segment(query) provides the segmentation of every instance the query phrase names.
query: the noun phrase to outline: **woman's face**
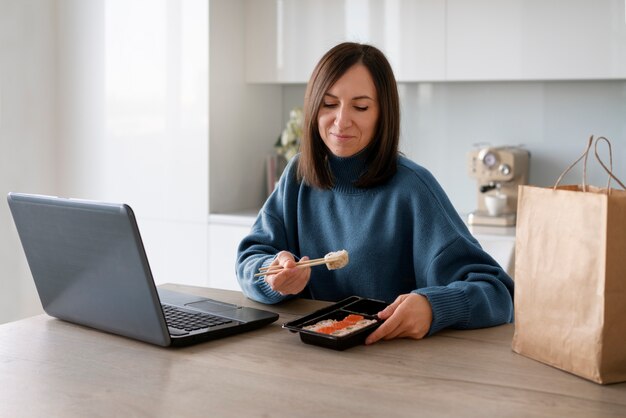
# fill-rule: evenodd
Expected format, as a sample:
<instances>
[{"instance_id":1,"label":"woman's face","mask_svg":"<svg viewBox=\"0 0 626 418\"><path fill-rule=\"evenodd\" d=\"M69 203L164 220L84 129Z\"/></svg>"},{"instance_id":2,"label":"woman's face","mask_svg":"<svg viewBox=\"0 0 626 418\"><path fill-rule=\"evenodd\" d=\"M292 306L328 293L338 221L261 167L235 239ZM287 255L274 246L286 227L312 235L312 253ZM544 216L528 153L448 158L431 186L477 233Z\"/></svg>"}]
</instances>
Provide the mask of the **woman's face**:
<instances>
[{"instance_id":1,"label":"woman's face","mask_svg":"<svg viewBox=\"0 0 626 418\"><path fill-rule=\"evenodd\" d=\"M318 129L324 143L334 155L341 157L348 157L354 155L364 149L372 140L375 132L380 111L374 82L367 68L361 64L355 64L331 86L325 95L318 114Z\"/></svg>"}]
</instances>

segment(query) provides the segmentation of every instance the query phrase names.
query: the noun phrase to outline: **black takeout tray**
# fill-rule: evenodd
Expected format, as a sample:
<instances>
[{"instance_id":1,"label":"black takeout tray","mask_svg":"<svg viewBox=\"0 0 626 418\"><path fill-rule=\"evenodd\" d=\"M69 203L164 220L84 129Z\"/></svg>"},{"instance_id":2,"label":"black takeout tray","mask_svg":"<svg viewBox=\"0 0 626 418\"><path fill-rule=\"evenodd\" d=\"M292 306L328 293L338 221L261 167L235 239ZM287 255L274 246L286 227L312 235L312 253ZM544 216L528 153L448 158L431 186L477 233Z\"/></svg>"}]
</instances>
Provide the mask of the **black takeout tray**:
<instances>
[{"instance_id":1,"label":"black takeout tray","mask_svg":"<svg viewBox=\"0 0 626 418\"><path fill-rule=\"evenodd\" d=\"M337 350L343 350L358 345L363 344L367 336L382 324L382 321L375 315L389 305L385 302L378 300L355 296L351 296L341 301L321 309L295 320L283 324L282 327L294 332L299 332L302 342L320 346ZM367 319L376 319L376 322L369 325L361 329L344 336L336 336L325 334L303 329L303 327L314 324L322 320L329 319L341 320L350 314L358 314Z\"/></svg>"}]
</instances>

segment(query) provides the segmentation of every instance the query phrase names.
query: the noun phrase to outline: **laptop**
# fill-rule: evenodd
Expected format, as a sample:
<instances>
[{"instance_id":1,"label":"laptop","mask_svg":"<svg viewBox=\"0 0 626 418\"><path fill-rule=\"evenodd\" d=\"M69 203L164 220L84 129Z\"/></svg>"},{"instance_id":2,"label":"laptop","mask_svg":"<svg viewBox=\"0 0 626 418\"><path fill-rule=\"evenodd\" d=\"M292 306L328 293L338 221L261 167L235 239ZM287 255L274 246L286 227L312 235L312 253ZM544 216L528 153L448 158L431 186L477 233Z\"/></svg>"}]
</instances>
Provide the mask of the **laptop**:
<instances>
[{"instance_id":1,"label":"laptop","mask_svg":"<svg viewBox=\"0 0 626 418\"><path fill-rule=\"evenodd\" d=\"M44 311L50 316L103 331L162 346L181 346L223 337L255 329L276 321L280 315L268 311L235 305L193 295L156 288L133 211L128 205L9 192L7 199Z\"/></svg>"}]
</instances>

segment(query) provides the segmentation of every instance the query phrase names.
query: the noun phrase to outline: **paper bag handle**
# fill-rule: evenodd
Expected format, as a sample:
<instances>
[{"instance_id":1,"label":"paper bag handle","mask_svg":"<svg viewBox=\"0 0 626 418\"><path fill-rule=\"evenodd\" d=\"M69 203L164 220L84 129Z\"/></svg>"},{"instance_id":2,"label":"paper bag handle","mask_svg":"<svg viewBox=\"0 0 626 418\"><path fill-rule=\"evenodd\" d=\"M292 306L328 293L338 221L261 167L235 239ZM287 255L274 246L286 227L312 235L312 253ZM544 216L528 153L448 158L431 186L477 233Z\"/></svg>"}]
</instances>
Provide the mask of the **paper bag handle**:
<instances>
[{"instance_id":1,"label":"paper bag handle","mask_svg":"<svg viewBox=\"0 0 626 418\"><path fill-rule=\"evenodd\" d=\"M588 142L587 146L583 154L575 161L563 171L557 180L552 190L556 190L562 179L580 160L584 158L583 169L583 180L582 184L583 188L583 192L587 192L586 182L587 174L586 176L587 164L587 157L590 149L593 142L593 135L591 135Z\"/></svg>"},{"instance_id":2,"label":"paper bag handle","mask_svg":"<svg viewBox=\"0 0 626 418\"><path fill-rule=\"evenodd\" d=\"M612 154L611 143L607 138L602 136L597 138L595 144L594 150L595 154L597 160L600 164L605 170L609 176L607 184L607 193L610 193L610 184L612 178L622 187L622 189L626 190L626 186L616 177L612 171L613 166L612 165ZM604 140L607 143L609 151L609 161L610 169L606 167L606 166L598 155L598 151L597 147L600 140Z\"/></svg>"},{"instance_id":3,"label":"paper bag handle","mask_svg":"<svg viewBox=\"0 0 626 418\"><path fill-rule=\"evenodd\" d=\"M602 136L596 139L594 150L597 161L598 161L608 174L607 188L607 194L610 194L610 184L612 178L626 191L626 186L612 173L612 154L611 143L607 138ZM586 182L587 176L587 159L591 146L593 143L593 135L591 135L584 153L575 161L569 166L565 170L559 177L554 185L553 190L556 190L562 179L580 160L584 158L583 169L583 179L582 186L583 192L587 192L587 186ZM607 144L609 148L609 161L610 169L606 166L599 156L597 148L598 142L603 139Z\"/></svg>"}]
</instances>

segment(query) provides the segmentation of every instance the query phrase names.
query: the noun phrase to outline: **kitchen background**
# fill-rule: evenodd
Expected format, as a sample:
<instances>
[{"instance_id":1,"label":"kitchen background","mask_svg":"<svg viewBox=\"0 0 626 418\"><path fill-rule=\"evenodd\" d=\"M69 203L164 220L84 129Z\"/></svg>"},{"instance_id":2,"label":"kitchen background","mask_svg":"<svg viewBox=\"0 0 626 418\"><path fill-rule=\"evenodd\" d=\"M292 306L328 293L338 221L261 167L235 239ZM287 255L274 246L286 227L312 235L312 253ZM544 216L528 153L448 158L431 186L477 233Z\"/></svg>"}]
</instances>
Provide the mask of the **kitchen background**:
<instances>
[{"instance_id":1,"label":"kitchen background","mask_svg":"<svg viewBox=\"0 0 626 418\"><path fill-rule=\"evenodd\" d=\"M607 136L613 141L615 174L626 180L626 19L623 0L51 0L0 0L0 194L17 191L127 202L135 209L156 281L235 288L234 251L265 197L265 159L285 124L290 109L302 103L305 82L315 62L329 46L346 39L376 43L389 55L399 80L402 105L402 152L434 173L462 215L476 208L475 182L466 175L466 154L477 143L525 146L531 153L530 184L550 185L581 152L590 134ZM6 203L0 203L0 323L42 312ZM604 185L607 176L593 163L589 175L591 184ZM566 178L568 183L580 182L580 168Z\"/></svg>"}]
</instances>

